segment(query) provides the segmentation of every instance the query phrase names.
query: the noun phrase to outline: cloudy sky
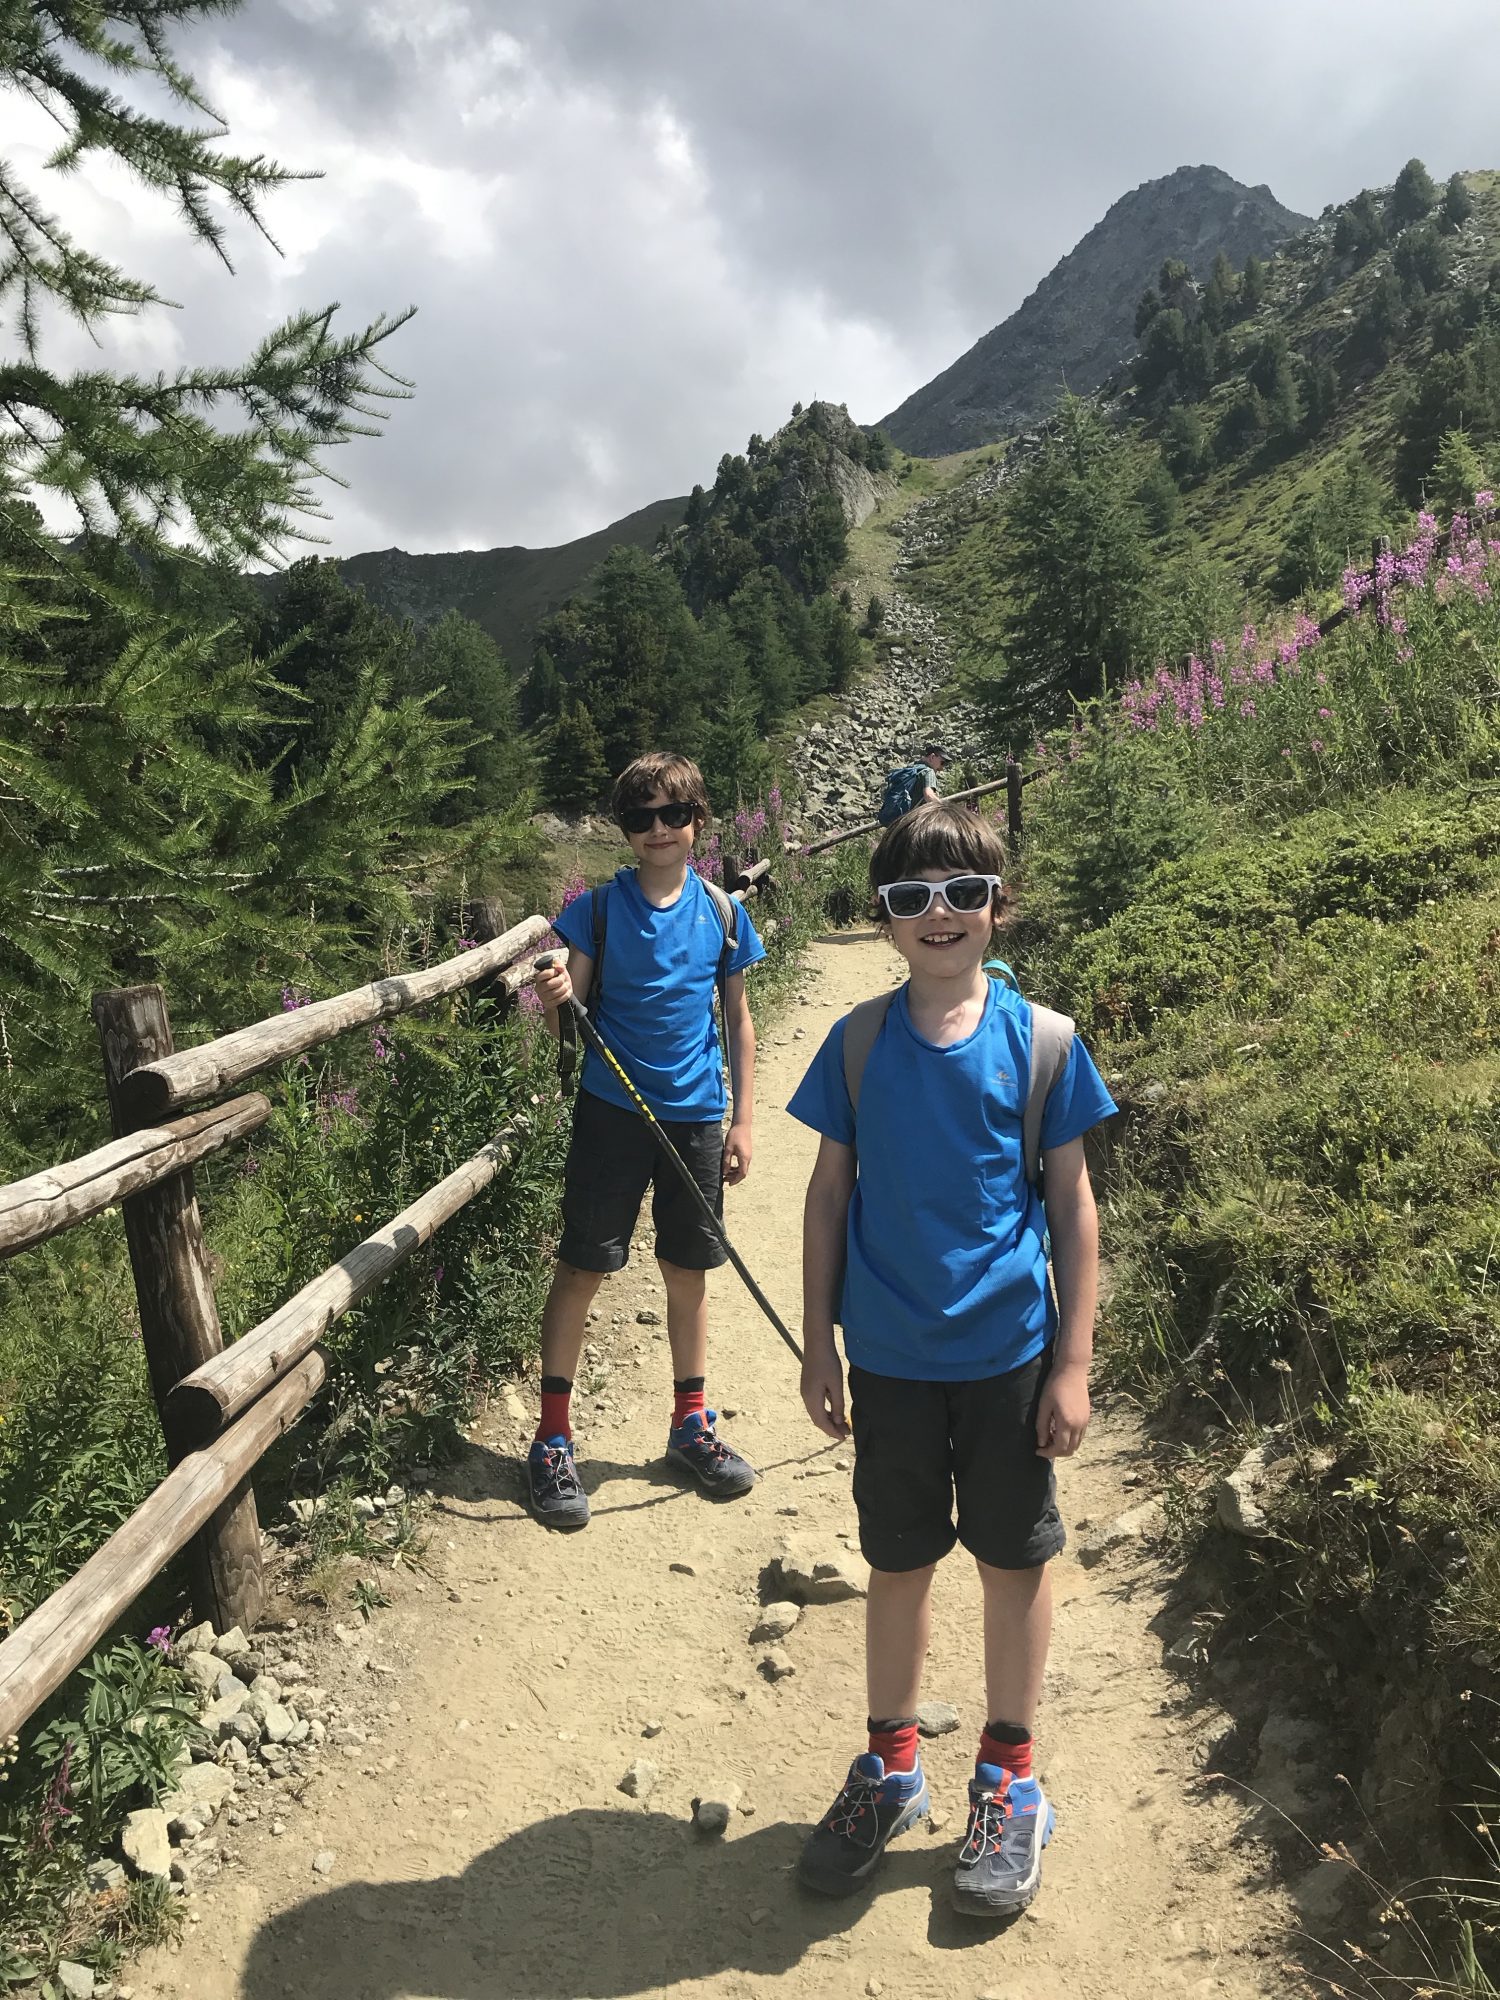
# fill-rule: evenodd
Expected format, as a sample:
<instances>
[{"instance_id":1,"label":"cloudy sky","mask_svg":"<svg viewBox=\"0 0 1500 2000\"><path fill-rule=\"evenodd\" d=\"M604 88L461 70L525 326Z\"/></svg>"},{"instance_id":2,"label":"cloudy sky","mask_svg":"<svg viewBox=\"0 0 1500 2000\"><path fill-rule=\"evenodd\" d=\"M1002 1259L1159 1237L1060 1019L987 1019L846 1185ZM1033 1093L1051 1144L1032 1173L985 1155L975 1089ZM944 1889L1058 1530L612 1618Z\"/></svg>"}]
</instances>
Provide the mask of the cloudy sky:
<instances>
[{"instance_id":1,"label":"cloudy sky","mask_svg":"<svg viewBox=\"0 0 1500 2000\"><path fill-rule=\"evenodd\" d=\"M873 422L1009 312L1122 192L1185 163L1211 162L1310 214L1422 156L1435 174L1500 163L1500 33L1493 0L1451 0L1424 26L1406 0L1263 0L1255 10L1209 8L1191 0L730 0L248 0L240 13L193 32L185 54L241 151L260 151L325 177L281 193L267 210L283 256L238 230L234 277L186 240L166 205L93 167L60 188L39 166L55 136L34 107L0 95L5 149L87 239L182 305L108 332L104 355L144 369L235 358L293 308L339 301L350 324L413 303L420 312L389 349L416 396L393 410L384 438L341 450L324 532L337 553L397 545L412 551L562 541L711 475L721 452L779 424L796 398L831 397Z\"/></svg>"}]
</instances>

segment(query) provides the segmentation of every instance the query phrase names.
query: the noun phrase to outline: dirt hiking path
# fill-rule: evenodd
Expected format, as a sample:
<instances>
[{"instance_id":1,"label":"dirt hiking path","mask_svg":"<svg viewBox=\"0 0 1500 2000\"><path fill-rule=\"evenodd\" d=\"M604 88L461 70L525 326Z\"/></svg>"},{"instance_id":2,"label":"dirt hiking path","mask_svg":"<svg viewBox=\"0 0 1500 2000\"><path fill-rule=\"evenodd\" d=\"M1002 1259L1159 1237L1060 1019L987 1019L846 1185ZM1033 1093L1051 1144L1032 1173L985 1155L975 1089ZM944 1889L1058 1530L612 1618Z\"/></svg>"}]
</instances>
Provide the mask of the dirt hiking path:
<instances>
[{"instance_id":1,"label":"dirt hiking path","mask_svg":"<svg viewBox=\"0 0 1500 2000\"><path fill-rule=\"evenodd\" d=\"M1200 1777L1193 1751L1214 1723L1161 1665L1161 1639L1150 1631L1171 1577L1138 1547L1085 1570L1071 1551L1057 1563L1057 1626L1039 1733L1040 1770L1060 1815L1038 1903L1006 1930L953 1914L947 1892L983 1706L977 1584L960 1551L941 1567L925 1696L954 1703L961 1727L923 1745L936 1818L892 1847L874 1889L845 1903L808 1898L790 1878L801 1842L863 1743L862 1604L810 1606L784 1644L796 1674L771 1685L750 1642L765 1567L785 1535L841 1553L855 1526L847 1476L801 1413L793 1360L729 1272L714 1279L710 1398L735 1413L724 1430L764 1471L751 1497L718 1507L681 1490L660 1471L670 1377L663 1331L635 1317L665 1304L649 1257L600 1291L599 1361L575 1407L594 1522L581 1536L547 1535L522 1512L517 1454L529 1434L515 1395L497 1400L460 1465L440 1478L426 1586L345 1637L365 1653L382 1716L372 1741L337 1752L273 1841L266 1823L242 1831L243 1863L199 1899L179 1951L153 1953L136 1968L134 1993L208 2000L592 2000L592 1996L904 1995L919 2000L1158 2000L1175 1995L1284 1996L1301 1985L1286 1959L1289 1919L1236 1800ZM780 1109L829 1024L851 1003L895 981L896 955L868 933L817 946L804 992L762 1042L755 1168L728 1204L736 1243L790 1324L798 1319L800 1203L816 1141ZM1145 1449L1126 1413L1105 1409L1061 1481L1065 1517L1103 1524L1140 1502ZM691 1800L736 1786L742 1798L724 1839L691 1828ZM638 1757L659 1767L649 1798L630 1800L616 1786Z\"/></svg>"}]
</instances>

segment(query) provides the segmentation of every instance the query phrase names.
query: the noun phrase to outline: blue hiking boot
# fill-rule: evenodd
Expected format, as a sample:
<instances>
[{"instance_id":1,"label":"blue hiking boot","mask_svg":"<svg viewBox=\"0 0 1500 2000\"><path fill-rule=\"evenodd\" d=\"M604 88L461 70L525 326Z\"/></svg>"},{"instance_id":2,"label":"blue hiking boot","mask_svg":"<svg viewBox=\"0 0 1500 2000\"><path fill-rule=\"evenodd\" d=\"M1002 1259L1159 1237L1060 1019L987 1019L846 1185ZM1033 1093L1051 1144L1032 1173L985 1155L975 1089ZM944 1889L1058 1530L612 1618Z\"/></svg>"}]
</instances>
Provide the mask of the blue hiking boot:
<instances>
[{"instance_id":1,"label":"blue hiking boot","mask_svg":"<svg viewBox=\"0 0 1500 2000\"><path fill-rule=\"evenodd\" d=\"M544 1525L562 1530L576 1530L586 1526L590 1518L589 1502L577 1475L572 1440L556 1436L546 1440L537 1439L532 1443L527 1462L529 1507L534 1517Z\"/></svg>"},{"instance_id":2,"label":"blue hiking boot","mask_svg":"<svg viewBox=\"0 0 1500 2000\"><path fill-rule=\"evenodd\" d=\"M966 1836L955 1871L952 1897L957 1910L984 1918L1017 1914L1028 1906L1040 1888L1042 1852L1053 1834L1056 1814L1034 1778L1019 1778L997 1766L981 1763L969 1787L970 1811Z\"/></svg>"},{"instance_id":3,"label":"blue hiking boot","mask_svg":"<svg viewBox=\"0 0 1500 2000\"><path fill-rule=\"evenodd\" d=\"M845 1896L861 1888L874 1872L889 1841L928 1815L929 1797L920 1760L911 1773L886 1773L882 1759L872 1752L857 1756L832 1807L806 1840L797 1869L798 1881L826 1895Z\"/></svg>"},{"instance_id":4,"label":"blue hiking boot","mask_svg":"<svg viewBox=\"0 0 1500 2000\"><path fill-rule=\"evenodd\" d=\"M681 1426L670 1429L666 1454L668 1464L691 1475L706 1493L715 1498L737 1497L749 1492L756 1482L757 1474L748 1462L717 1438L714 1428L718 1413L711 1409L689 1415Z\"/></svg>"}]
</instances>

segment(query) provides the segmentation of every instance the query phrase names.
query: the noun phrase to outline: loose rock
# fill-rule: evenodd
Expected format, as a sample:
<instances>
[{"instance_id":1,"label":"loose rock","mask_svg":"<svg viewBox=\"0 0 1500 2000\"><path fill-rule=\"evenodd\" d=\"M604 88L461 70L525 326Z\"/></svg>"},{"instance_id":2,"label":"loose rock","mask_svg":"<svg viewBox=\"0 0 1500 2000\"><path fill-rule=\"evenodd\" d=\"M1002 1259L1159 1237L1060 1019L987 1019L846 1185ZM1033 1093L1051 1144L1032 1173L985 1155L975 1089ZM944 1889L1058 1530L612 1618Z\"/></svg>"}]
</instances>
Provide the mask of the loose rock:
<instances>
[{"instance_id":1,"label":"loose rock","mask_svg":"<svg viewBox=\"0 0 1500 2000\"><path fill-rule=\"evenodd\" d=\"M695 1798L692 1803L693 1825L698 1832L708 1836L720 1836L725 1832L739 1800L739 1787L727 1787L712 1794Z\"/></svg>"},{"instance_id":2,"label":"loose rock","mask_svg":"<svg viewBox=\"0 0 1500 2000\"><path fill-rule=\"evenodd\" d=\"M800 1620L802 1606L789 1600L778 1600L764 1606L750 1636L752 1643L777 1642L792 1631Z\"/></svg>"},{"instance_id":3,"label":"loose rock","mask_svg":"<svg viewBox=\"0 0 1500 2000\"><path fill-rule=\"evenodd\" d=\"M55 1983L69 2000L91 2000L95 1992L95 1974L91 1968L73 1961L61 1960L57 1965L54 1977Z\"/></svg>"},{"instance_id":4,"label":"loose rock","mask_svg":"<svg viewBox=\"0 0 1500 2000\"><path fill-rule=\"evenodd\" d=\"M867 1596L867 1585L843 1555L819 1556L792 1542L786 1542L772 1562L785 1598L801 1604L828 1604Z\"/></svg>"},{"instance_id":5,"label":"loose rock","mask_svg":"<svg viewBox=\"0 0 1500 2000\"><path fill-rule=\"evenodd\" d=\"M312 1858L311 1865L312 1871L326 1877L332 1872L336 1864L337 1856L334 1850L324 1849L318 1851Z\"/></svg>"},{"instance_id":6,"label":"loose rock","mask_svg":"<svg viewBox=\"0 0 1500 2000\"><path fill-rule=\"evenodd\" d=\"M762 1658L759 1664L759 1670L766 1679L774 1683L790 1677L796 1673L796 1665L789 1655L781 1647L773 1647Z\"/></svg>"},{"instance_id":7,"label":"loose rock","mask_svg":"<svg viewBox=\"0 0 1500 2000\"><path fill-rule=\"evenodd\" d=\"M919 1733L926 1738L935 1738L958 1729L960 1720L957 1708L947 1701L935 1700L921 1703L916 1710Z\"/></svg>"},{"instance_id":8,"label":"loose rock","mask_svg":"<svg viewBox=\"0 0 1500 2000\"><path fill-rule=\"evenodd\" d=\"M649 1797L659 1781L659 1769L651 1760L641 1758L634 1761L619 1782L617 1789L629 1797L643 1799Z\"/></svg>"},{"instance_id":9,"label":"loose rock","mask_svg":"<svg viewBox=\"0 0 1500 2000\"><path fill-rule=\"evenodd\" d=\"M186 1655L198 1652L212 1652L216 1635L211 1622L205 1620L187 1630L173 1642L173 1656L181 1665Z\"/></svg>"},{"instance_id":10,"label":"loose rock","mask_svg":"<svg viewBox=\"0 0 1500 2000\"><path fill-rule=\"evenodd\" d=\"M246 1654L251 1650L249 1641L242 1629L237 1626L215 1640L212 1649L218 1657L224 1660L233 1660Z\"/></svg>"},{"instance_id":11,"label":"loose rock","mask_svg":"<svg viewBox=\"0 0 1500 2000\"><path fill-rule=\"evenodd\" d=\"M170 1879L171 1859L167 1814L158 1808L145 1808L127 1815L120 1839L121 1850L125 1860L138 1876Z\"/></svg>"}]
</instances>

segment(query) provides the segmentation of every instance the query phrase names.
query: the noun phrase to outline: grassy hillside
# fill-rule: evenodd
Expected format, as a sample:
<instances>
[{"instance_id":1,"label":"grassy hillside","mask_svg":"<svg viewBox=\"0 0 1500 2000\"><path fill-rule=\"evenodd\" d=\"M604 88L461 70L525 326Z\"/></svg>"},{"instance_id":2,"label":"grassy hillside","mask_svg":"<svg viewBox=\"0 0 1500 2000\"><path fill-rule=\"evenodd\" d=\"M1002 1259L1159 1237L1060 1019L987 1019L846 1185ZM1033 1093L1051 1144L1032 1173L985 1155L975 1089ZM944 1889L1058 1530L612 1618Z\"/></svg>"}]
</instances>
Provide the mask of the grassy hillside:
<instances>
[{"instance_id":1,"label":"grassy hillside","mask_svg":"<svg viewBox=\"0 0 1500 2000\"><path fill-rule=\"evenodd\" d=\"M1186 383L1186 368L1154 378L1144 356L1105 384L1101 397L1150 492L1155 563L1189 562L1257 616L1269 602L1296 594L1285 578L1288 553L1319 502L1324 564L1302 599L1316 617L1338 602L1338 573L1346 560L1367 561L1373 528L1401 530L1432 483L1435 439L1423 444L1423 424L1463 423L1484 466L1500 458L1500 298L1500 172L1463 175L1472 212L1456 227L1427 218L1387 231L1378 246L1338 249L1349 226L1336 209L1291 241L1257 278L1257 302L1246 307L1243 278L1203 339L1202 379ZM941 531L920 576L928 597L946 611L977 671L989 677L1004 671L1005 588L1000 575L1011 487L1027 464L1032 447L1018 441L1007 453L1012 482L986 494L986 480L962 480L943 503ZM1211 311L1206 288L1189 283L1174 294L1186 303L1189 339ZM1279 415L1251 382L1273 378L1278 347L1287 363L1279 386L1291 405ZM1351 474L1364 493L1362 506L1328 497ZM1436 259L1425 285L1413 268L1426 254ZM1462 362L1470 378L1437 393ZM1236 438L1236 418L1246 417L1251 434Z\"/></svg>"},{"instance_id":2,"label":"grassy hillside","mask_svg":"<svg viewBox=\"0 0 1500 2000\"><path fill-rule=\"evenodd\" d=\"M523 676L530 662L533 636L538 623L573 594L615 545L650 550L663 530L680 527L687 507L686 496L653 502L596 532L552 548L513 547L421 555L393 549L362 554L339 563L342 578L362 590L383 609L422 624L432 622L454 609L486 631L497 643L515 674Z\"/></svg>"}]
</instances>

